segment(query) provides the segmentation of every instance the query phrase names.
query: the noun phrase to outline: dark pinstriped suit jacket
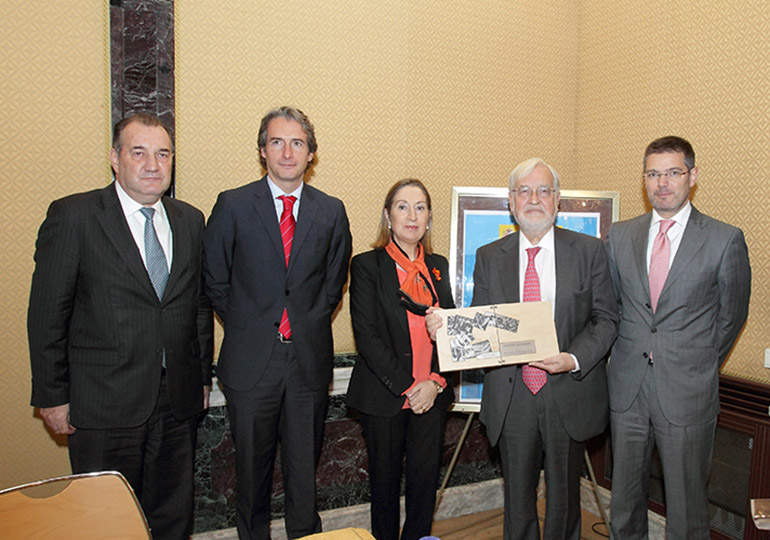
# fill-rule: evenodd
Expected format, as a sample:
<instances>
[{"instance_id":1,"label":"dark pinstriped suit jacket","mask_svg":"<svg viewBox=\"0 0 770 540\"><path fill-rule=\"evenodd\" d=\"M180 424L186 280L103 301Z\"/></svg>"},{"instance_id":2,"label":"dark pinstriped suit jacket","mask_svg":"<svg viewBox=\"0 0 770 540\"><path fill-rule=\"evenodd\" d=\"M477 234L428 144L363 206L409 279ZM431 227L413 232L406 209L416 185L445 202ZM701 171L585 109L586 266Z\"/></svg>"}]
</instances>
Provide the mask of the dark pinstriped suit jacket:
<instances>
[{"instance_id":1,"label":"dark pinstriped suit jacket","mask_svg":"<svg viewBox=\"0 0 770 540\"><path fill-rule=\"evenodd\" d=\"M170 405L175 417L180 420L191 417L202 409L203 384L210 384L213 349L213 319L209 302L202 290L201 267L201 238L204 222L202 213L186 203L166 197L162 197L173 235L172 267L162 301L158 300L122 210L114 184L102 189L74 195L52 202L38 236L28 316L28 329L32 375L32 406L51 407L70 403L70 424L85 428L121 428L138 426L148 419L156 402L161 375L162 352L165 348Z\"/></svg>"}]
</instances>

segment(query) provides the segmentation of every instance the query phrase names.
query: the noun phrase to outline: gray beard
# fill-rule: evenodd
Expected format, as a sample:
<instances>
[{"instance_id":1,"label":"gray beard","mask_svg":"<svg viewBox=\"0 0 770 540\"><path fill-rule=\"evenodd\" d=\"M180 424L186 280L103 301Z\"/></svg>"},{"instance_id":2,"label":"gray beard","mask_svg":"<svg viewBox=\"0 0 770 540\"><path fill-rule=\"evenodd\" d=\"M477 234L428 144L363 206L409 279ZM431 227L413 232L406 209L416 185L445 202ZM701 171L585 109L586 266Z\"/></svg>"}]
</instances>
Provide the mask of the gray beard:
<instances>
[{"instance_id":1,"label":"gray beard","mask_svg":"<svg viewBox=\"0 0 770 540\"><path fill-rule=\"evenodd\" d=\"M521 231L528 236L539 236L545 234L554 225L556 217L556 213L552 216L550 220L545 220L535 223L530 222L527 220L520 220L514 211L514 217Z\"/></svg>"}]
</instances>

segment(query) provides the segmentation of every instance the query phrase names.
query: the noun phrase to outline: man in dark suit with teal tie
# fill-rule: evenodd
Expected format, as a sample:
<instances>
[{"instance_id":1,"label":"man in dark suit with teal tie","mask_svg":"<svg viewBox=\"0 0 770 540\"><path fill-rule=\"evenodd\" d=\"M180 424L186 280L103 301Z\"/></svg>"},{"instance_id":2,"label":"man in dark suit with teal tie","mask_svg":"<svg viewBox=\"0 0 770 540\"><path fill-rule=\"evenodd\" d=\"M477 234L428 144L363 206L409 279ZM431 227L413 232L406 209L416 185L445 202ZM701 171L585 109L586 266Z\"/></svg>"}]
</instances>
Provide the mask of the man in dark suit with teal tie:
<instances>
[{"instance_id":1,"label":"man in dark suit with teal tie","mask_svg":"<svg viewBox=\"0 0 770 540\"><path fill-rule=\"evenodd\" d=\"M219 194L204 235L204 269L206 289L224 326L224 336L216 374L223 385L235 445L237 488L236 523L240 539L268 539L273 466L278 440L281 444L281 461L285 494L286 528L289 538L298 538L322 530L315 499L315 466L320 453L333 364L332 315L342 297L351 251L351 235L343 203L304 182L304 176L317 148L314 129L307 116L296 108L282 107L269 112L262 120L257 140L262 164L268 173L262 179Z\"/></svg>"},{"instance_id":2,"label":"man in dark suit with teal tie","mask_svg":"<svg viewBox=\"0 0 770 540\"><path fill-rule=\"evenodd\" d=\"M198 413L207 406L213 351L213 320L209 301L202 290L201 241L204 223L202 212L180 201L164 196L172 179L173 147L168 131L156 117L138 113L119 122L115 127L110 157L116 181L105 188L73 195L52 203L38 234L28 316L28 328L32 376L32 402L53 432L67 435L73 473L118 470L128 479L145 511L154 539L186 539L192 531L194 450Z\"/></svg>"}]
</instances>

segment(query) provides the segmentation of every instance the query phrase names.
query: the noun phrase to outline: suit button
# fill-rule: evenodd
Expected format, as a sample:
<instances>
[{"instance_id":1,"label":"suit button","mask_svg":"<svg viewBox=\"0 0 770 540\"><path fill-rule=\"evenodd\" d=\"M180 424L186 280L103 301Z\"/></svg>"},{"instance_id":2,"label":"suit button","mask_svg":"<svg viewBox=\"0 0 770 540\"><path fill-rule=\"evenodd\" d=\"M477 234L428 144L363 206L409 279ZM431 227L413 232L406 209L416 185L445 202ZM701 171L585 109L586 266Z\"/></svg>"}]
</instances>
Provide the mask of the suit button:
<instances>
[{"instance_id":1,"label":"suit button","mask_svg":"<svg viewBox=\"0 0 770 540\"><path fill-rule=\"evenodd\" d=\"M290 292L289 290L285 290L285 296L289 296Z\"/></svg>"},{"instance_id":2,"label":"suit button","mask_svg":"<svg viewBox=\"0 0 770 540\"><path fill-rule=\"evenodd\" d=\"M642 355L645 359L648 358L649 354L648 356L648 353L644 352Z\"/></svg>"},{"instance_id":3,"label":"suit button","mask_svg":"<svg viewBox=\"0 0 770 540\"><path fill-rule=\"evenodd\" d=\"M508 380L509 383L513 383L513 381L512 377L509 377Z\"/></svg>"},{"instance_id":4,"label":"suit button","mask_svg":"<svg viewBox=\"0 0 770 540\"><path fill-rule=\"evenodd\" d=\"M652 327L651 329L651 333L653 333L653 334L657 332L657 328L656 327Z\"/></svg>"},{"instance_id":5,"label":"suit button","mask_svg":"<svg viewBox=\"0 0 770 540\"><path fill-rule=\"evenodd\" d=\"M645 306L647 309L651 309L652 307L650 303L646 303Z\"/></svg>"}]
</instances>

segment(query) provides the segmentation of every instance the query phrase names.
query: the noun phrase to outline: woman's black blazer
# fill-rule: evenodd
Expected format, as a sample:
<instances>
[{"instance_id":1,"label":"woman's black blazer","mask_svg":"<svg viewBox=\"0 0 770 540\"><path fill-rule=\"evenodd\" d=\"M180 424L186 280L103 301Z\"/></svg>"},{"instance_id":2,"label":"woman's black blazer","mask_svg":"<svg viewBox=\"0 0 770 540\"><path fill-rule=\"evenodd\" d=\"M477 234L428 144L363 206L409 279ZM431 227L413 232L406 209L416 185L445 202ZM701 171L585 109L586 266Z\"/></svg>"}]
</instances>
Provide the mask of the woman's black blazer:
<instances>
[{"instance_id":1,"label":"woman's black blazer","mask_svg":"<svg viewBox=\"0 0 770 540\"><path fill-rule=\"evenodd\" d=\"M402 409L405 397L401 394L413 384L411 344L406 310L400 303L398 292L399 282L395 263L383 248L356 255L351 262L350 309L358 356L351 378L347 394L347 404L365 414L387 417L395 416ZM447 260L442 255L425 255L425 261L442 308L454 308ZM436 399L435 406L446 408L455 398L450 384ZM431 371L438 372L437 356L434 349Z\"/></svg>"}]
</instances>

